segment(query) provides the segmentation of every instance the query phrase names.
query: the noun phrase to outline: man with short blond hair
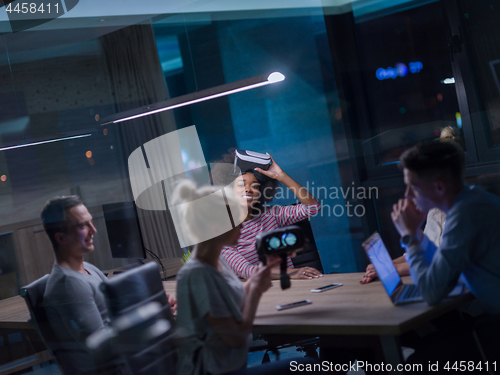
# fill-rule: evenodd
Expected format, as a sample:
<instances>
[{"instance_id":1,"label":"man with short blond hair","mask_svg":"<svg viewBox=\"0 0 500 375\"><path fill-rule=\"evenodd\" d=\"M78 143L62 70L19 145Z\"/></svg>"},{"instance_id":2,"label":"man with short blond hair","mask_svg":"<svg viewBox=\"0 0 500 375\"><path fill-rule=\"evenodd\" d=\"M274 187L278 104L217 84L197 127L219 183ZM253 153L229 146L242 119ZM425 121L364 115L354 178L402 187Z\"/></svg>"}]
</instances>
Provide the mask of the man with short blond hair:
<instances>
[{"instance_id":1,"label":"man with short blond hair","mask_svg":"<svg viewBox=\"0 0 500 375\"><path fill-rule=\"evenodd\" d=\"M410 273L422 292L425 300L430 304L437 304L454 288L460 276L480 303L486 314L500 314L500 231L498 230L500 221L500 198L481 189L464 183L464 171L465 159L462 149L456 142L441 141L417 145L406 151L400 159L406 186L405 198L394 205L391 217L401 236L401 244L406 250L406 258L410 266ZM424 236L420 229L427 212L434 207L446 213L447 217L441 244L438 248Z\"/></svg>"}]
</instances>

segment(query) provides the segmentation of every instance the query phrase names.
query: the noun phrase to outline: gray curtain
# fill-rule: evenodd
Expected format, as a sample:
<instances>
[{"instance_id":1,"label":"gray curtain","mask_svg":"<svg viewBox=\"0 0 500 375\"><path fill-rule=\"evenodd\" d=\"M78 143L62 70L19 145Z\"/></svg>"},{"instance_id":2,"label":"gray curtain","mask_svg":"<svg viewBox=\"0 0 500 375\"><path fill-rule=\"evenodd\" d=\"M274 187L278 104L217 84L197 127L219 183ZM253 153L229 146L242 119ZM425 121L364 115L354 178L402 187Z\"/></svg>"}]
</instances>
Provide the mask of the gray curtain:
<instances>
[{"instance_id":1,"label":"gray curtain","mask_svg":"<svg viewBox=\"0 0 500 375\"><path fill-rule=\"evenodd\" d=\"M116 113L168 99L169 97L157 51L152 25L133 25L106 35L101 38L107 65L111 79L112 96L114 100ZM175 120L171 111L161 113L111 125L118 134L120 142L121 152L126 161L133 151L147 142L169 132L176 130ZM182 257L183 251L180 246L169 211L153 211L138 209L139 218L146 248L154 252L161 258ZM124 178L128 180L128 173ZM132 201L132 192L130 196Z\"/></svg>"}]
</instances>

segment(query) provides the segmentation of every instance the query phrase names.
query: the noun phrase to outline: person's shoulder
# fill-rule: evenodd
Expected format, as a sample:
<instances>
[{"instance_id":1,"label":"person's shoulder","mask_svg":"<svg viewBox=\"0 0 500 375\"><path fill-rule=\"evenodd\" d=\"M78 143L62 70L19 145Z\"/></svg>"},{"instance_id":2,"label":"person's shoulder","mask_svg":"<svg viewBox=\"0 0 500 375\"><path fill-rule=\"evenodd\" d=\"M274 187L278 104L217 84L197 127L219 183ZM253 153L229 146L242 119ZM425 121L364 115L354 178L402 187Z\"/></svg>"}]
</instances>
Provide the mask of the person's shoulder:
<instances>
[{"instance_id":1,"label":"person's shoulder","mask_svg":"<svg viewBox=\"0 0 500 375\"><path fill-rule=\"evenodd\" d=\"M204 290L207 292L214 288L214 283L220 276L219 272L214 268L195 259L189 259L181 269L177 275L177 287L178 293L184 293L195 290L199 291Z\"/></svg>"},{"instance_id":2,"label":"person's shoulder","mask_svg":"<svg viewBox=\"0 0 500 375\"><path fill-rule=\"evenodd\" d=\"M90 292L91 286L79 276L77 272L68 269L62 266L61 266L55 264L49 277L44 295L44 299L47 303L52 300L58 300L62 298L73 298L77 290L81 292L86 290Z\"/></svg>"},{"instance_id":3,"label":"person's shoulder","mask_svg":"<svg viewBox=\"0 0 500 375\"><path fill-rule=\"evenodd\" d=\"M478 220L482 220L488 217L488 221L500 219L500 197L486 191L479 187L467 184L457 197L452 207L448 212L447 221L452 220L457 220L467 226L477 226Z\"/></svg>"},{"instance_id":4,"label":"person's shoulder","mask_svg":"<svg viewBox=\"0 0 500 375\"><path fill-rule=\"evenodd\" d=\"M214 268L196 259L190 258L181 268L178 273L177 278L178 282L183 280L187 280L195 278L203 278L217 271Z\"/></svg>"},{"instance_id":5,"label":"person's shoulder","mask_svg":"<svg viewBox=\"0 0 500 375\"><path fill-rule=\"evenodd\" d=\"M489 192L477 186L473 185L466 185L463 190L459 195L457 202L457 206L463 209L465 208L470 209L484 209L485 207L489 207L493 209L500 207L500 197Z\"/></svg>"}]
</instances>

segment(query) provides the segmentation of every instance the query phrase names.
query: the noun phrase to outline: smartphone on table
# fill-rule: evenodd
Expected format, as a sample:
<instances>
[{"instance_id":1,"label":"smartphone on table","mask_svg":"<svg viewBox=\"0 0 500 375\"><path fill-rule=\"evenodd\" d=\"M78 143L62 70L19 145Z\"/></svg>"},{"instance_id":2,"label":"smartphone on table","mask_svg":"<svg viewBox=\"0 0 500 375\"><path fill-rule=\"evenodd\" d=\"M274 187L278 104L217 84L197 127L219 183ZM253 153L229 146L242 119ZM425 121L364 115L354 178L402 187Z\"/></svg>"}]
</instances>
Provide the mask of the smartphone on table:
<instances>
[{"instance_id":1,"label":"smartphone on table","mask_svg":"<svg viewBox=\"0 0 500 375\"><path fill-rule=\"evenodd\" d=\"M306 300L300 301L292 303L280 305L276 305L276 309L279 310L283 310L301 306L302 306L313 303L308 299Z\"/></svg>"},{"instance_id":2,"label":"smartphone on table","mask_svg":"<svg viewBox=\"0 0 500 375\"><path fill-rule=\"evenodd\" d=\"M339 287L343 285L342 283L332 283L334 284L327 285L319 288L313 289L310 291L316 293L322 292L327 290L332 289Z\"/></svg>"}]
</instances>

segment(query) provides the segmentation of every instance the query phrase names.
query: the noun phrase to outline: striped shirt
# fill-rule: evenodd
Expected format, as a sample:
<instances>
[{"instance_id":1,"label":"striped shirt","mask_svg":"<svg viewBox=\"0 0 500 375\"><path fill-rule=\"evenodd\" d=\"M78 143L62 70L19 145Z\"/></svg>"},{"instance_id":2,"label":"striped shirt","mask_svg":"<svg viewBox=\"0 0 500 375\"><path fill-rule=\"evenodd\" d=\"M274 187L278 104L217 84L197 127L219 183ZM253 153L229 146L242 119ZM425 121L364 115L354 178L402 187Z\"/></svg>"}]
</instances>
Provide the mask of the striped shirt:
<instances>
[{"instance_id":1,"label":"striped shirt","mask_svg":"<svg viewBox=\"0 0 500 375\"><path fill-rule=\"evenodd\" d=\"M255 243L256 237L259 233L294 224L311 216L316 214L320 209L320 203L319 202L309 205L300 204L289 206L282 206L276 205L268 208L266 212L243 223L240 236L236 247L225 247L222 251L222 255L235 273L242 278L248 279L257 268L259 261ZM288 257L287 262L287 268L293 268L292 260Z\"/></svg>"}]
</instances>

